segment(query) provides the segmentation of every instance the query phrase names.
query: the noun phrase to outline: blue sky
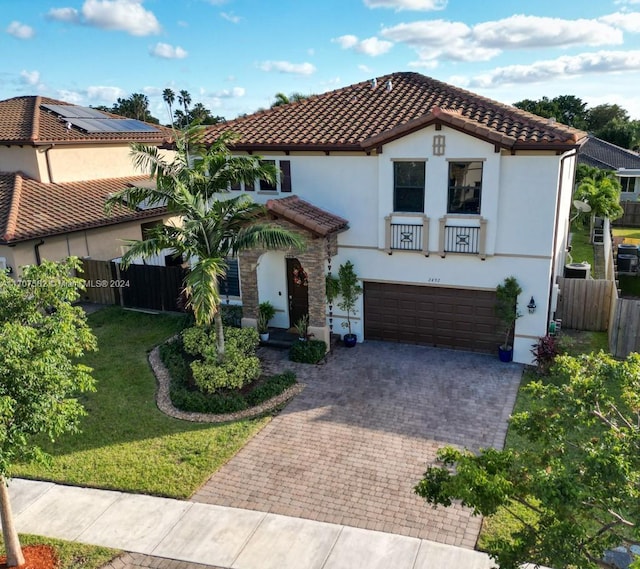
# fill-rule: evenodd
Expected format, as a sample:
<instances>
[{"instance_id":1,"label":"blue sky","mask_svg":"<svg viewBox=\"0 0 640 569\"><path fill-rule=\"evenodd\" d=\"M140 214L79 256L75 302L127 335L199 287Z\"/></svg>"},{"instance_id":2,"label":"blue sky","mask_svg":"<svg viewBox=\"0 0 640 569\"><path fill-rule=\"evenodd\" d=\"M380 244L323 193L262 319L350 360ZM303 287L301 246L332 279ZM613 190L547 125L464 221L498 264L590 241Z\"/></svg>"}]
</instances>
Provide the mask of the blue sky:
<instances>
[{"instance_id":1,"label":"blue sky","mask_svg":"<svg viewBox=\"0 0 640 569\"><path fill-rule=\"evenodd\" d=\"M0 99L27 94L40 94L83 105L111 105L117 98L141 91L149 96L152 113L164 122L169 118L161 96L163 88L189 91L194 102L200 101L214 113L229 118L270 105L276 92L320 93L395 71L416 71L506 103L545 96L576 95L591 105L616 102L628 110L633 118L640 119L640 0L532 0L326 0L319 2L304 0L0 0L0 50L3 55L0 67Z\"/></svg>"}]
</instances>

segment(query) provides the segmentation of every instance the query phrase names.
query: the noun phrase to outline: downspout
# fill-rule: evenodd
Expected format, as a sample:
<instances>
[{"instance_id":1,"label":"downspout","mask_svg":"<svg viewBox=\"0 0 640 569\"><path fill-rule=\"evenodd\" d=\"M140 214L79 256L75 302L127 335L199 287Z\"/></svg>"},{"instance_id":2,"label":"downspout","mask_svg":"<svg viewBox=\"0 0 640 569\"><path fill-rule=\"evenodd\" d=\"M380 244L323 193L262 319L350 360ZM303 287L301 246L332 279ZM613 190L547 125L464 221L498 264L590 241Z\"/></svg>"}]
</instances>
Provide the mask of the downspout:
<instances>
[{"instance_id":1,"label":"downspout","mask_svg":"<svg viewBox=\"0 0 640 569\"><path fill-rule=\"evenodd\" d=\"M51 164L49 155L49 151L54 147L54 144L50 144L45 150L45 158L49 183L54 183L53 180Z\"/></svg>"},{"instance_id":2,"label":"downspout","mask_svg":"<svg viewBox=\"0 0 640 569\"><path fill-rule=\"evenodd\" d=\"M44 153L47 173L48 183L53 183L52 170L50 157L49 152L56 144L49 144L48 146L39 148L37 152ZM39 163L38 166L39 169Z\"/></svg>"},{"instance_id":3,"label":"downspout","mask_svg":"<svg viewBox=\"0 0 640 569\"><path fill-rule=\"evenodd\" d=\"M560 162L560 168L556 206L552 252L552 276L549 287L548 301L547 305L550 309L553 296L553 289L557 276L556 271L557 249L560 208L562 192L562 187L565 164L565 160L577 156L577 151L572 151L574 152L564 155ZM547 311L547 318L546 329L549 330L550 316L549 310ZM573 188L574 183L572 179L571 184L571 188ZM575 167L574 169L574 179L575 177Z\"/></svg>"},{"instance_id":4,"label":"downspout","mask_svg":"<svg viewBox=\"0 0 640 569\"><path fill-rule=\"evenodd\" d=\"M41 257L39 249L41 245L43 245L45 242L42 238L39 242L34 245L34 250L36 261L36 265L41 265Z\"/></svg>"}]
</instances>

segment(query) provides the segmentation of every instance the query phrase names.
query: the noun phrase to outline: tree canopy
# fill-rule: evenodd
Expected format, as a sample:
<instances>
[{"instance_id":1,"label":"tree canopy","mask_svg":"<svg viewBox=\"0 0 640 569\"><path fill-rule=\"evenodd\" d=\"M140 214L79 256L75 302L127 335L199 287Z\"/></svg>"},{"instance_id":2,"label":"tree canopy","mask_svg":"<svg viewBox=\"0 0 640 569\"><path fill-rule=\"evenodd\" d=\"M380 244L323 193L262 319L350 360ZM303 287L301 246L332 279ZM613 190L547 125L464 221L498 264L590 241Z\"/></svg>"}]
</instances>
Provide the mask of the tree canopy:
<instances>
[{"instance_id":1,"label":"tree canopy","mask_svg":"<svg viewBox=\"0 0 640 569\"><path fill-rule=\"evenodd\" d=\"M579 357L559 356L548 381L534 381L523 389L531 397L531 410L512 415L510 426L525 442L518 447L505 450L487 449L477 453L446 446L437 455L442 464L430 466L414 490L430 504L448 506L457 499L476 513L489 516L504 507L518 522L509 539L497 538L488 545L489 551L503 569L516 569L526 561L556 567L571 567L586 569L615 566L603 560L604 552L617 546L639 544L640 538L640 354L632 354L623 362L601 352Z\"/></svg>"},{"instance_id":2,"label":"tree canopy","mask_svg":"<svg viewBox=\"0 0 640 569\"><path fill-rule=\"evenodd\" d=\"M118 115L143 121L155 124L159 124L160 121L152 115L149 109L149 100L147 96L141 93L135 93L127 98L118 98L116 102L110 107L102 106L96 107L97 109L113 113Z\"/></svg>"},{"instance_id":3,"label":"tree canopy","mask_svg":"<svg viewBox=\"0 0 640 569\"><path fill-rule=\"evenodd\" d=\"M588 108L586 103L579 98L572 95L564 95L552 98L544 97L538 100L526 99L513 103L516 107L546 118L554 118L564 124L589 132L596 137L628 149L637 148L640 143L640 121L630 119L629 114L625 109L616 104L603 104Z\"/></svg>"},{"instance_id":4,"label":"tree canopy","mask_svg":"<svg viewBox=\"0 0 640 569\"><path fill-rule=\"evenodd\" d=\"M84 286L84 280L68 276L80 268L77 258L58 264L46 261L39 266L24 266L21 279L16 281L0 272L0 401L0 510L9 566L21 565L24 561L13 523L6 483L14 461L43 456L36 437L43 435L53 440L63 433L78 431L80 417L86 414L76 394L94 389L94 381L90 375L91 369L78 362L85 352L96 349L96 341L87 325L82 308L71 305L79 296L78 290Z\"/></svg>"}]
</instances>

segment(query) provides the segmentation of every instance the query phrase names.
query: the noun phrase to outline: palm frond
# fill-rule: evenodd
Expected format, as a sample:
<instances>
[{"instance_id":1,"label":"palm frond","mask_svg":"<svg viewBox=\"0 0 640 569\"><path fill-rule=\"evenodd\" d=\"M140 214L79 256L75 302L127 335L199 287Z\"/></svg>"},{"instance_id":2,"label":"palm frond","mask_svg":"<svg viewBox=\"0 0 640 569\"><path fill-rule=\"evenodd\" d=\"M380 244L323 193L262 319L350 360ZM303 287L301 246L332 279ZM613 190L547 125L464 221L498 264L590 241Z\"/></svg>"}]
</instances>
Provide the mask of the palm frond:
<instances>
[{"instance_id":1,"label":"palm frond","mask_svg":"<svg viewBox=\"0 0 640 569\"><path fill-rule=\"evenodd\" d=\"M197 325L210 325L220 305L220 296L218 286L218 278L226 275L226 262L221 258L197 259L185 279L185 290L188 306L192 309Z\"/></svg>"},{"instance_id":2,"label":"palm frond","mask_svg":"<svg viewBox=\"0 0 640 569\"><path fill-rule=\"evenodd\" d=\"M260 223L245 227L239 231L231 250L234 255L243 250L259 247L267 249L285 249L290 248L303 251L306 247L306 243L303 237L299 235L274 224Z\"/></svg>"}]
</instances>

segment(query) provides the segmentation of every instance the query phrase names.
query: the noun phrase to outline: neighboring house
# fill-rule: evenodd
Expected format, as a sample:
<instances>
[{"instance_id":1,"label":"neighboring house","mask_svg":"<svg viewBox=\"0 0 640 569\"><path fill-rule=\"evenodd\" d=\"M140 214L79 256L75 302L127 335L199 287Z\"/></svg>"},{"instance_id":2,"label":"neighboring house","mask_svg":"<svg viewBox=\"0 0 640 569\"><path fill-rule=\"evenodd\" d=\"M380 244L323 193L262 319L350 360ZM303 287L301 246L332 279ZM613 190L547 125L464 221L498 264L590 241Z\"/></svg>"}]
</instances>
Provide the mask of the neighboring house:
<instances>
[{"instance_id":1,"label":"neighboring house","mask_svg":"<svg viewBox=\"0 0 640 569\"><path fill-rule=\"evenodd\" d=\"M166 128L39 96L26 96L0 101L0 266L5 265L18 277L20 266L37 263L43 259L56 260L72 255L100 260L112 259L122 254L123 239L142 239L145 226L168 220L165 208L143 209L134 212L124 207L116 207L111 215L104 214L104 202L110 194L126 187L152 183L148 177L134 168L130 155L130 142L139 142L166 148L172 142L172 131Z\"/></svg>"},{"instance_id":2,"label":"neighboring house","mask_svg":"<svg viewBox=\"0 0 640 569\"><path fill-rule=\"evenodd\" d=\"M640 154L589 135L585 143L581 146L578 156L578 164L582 163L591 166L614 171L619 178L622 188L620 201L638 201L640 194Z\"/></svg>"},{"instance_id":3,"label":"neighboring house","mask_svg":"<svg viewBox=\"0 0 640 569\"><path fill-rule=\"evenodd\" d=\"M257 154L279 167L280 175L275 186L259 182L231 187L231 193L247 193L266 205L273 219L309 237L305 252L252 251L240 256L239 278L246 325L256 318L258 303L269 299L278 311L272 325L287 328L308 311L313 335L326 340L331 324L337 333L344 316L334 306L335 316L330 322L325 297L325 274L336 274L341 263L351 259L364 287L353 329L360 338L403 342L495 353L503 331L494 314L495 290L505 277L515 275L523 289L518 306L523 315L516 325L514 360L530 363L532 344L547 332L549 320L553 318L558 291L556 281L564 266L577 150L587 134L415 73L396 73L210 127L207 138L210 142L225 129L239 133L234 152ZM537 308L531 314L526 307L533 297Z\"/></svg>"}]
</instances>

